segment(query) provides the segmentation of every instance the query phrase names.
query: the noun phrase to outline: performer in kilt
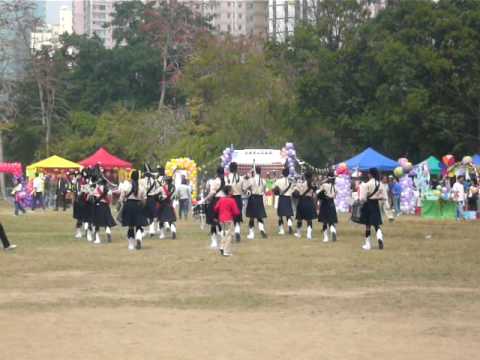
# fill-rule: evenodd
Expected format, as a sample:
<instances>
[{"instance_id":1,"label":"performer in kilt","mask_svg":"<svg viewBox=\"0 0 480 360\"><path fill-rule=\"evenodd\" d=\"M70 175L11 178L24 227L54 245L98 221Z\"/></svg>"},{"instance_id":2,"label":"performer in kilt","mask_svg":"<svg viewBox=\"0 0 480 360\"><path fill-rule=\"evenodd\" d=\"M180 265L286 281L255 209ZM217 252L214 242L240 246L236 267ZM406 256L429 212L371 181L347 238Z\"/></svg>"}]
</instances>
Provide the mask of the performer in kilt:
<instances>
[{"instance_id":1,"label":"performer in kilt","mask_svg":"<svg viewBox=\"0 0 480 360\"><path fill-rule=\"evenodd\" d=\"M312 183L313 179L313 176L311 172L306 172L303 180L297 182L296 187L294 193L298 200L297 208L296 212L297 228L295 235L297 238L301 238L301 229L303 221L306 221L307 225L307 239L312 241L313 225L313 219L317 219L316 207L314 199L316 190L316 186Z\"/></svg>"},{"instance_id":2,"label":"performer in kilt","mask_svg":"<svg viewBox=\"0 0 480 360\"><path fill-rule=\"evenodd\" d=\"M72 184L72 190L74 195L73 204L73 217L76 221L76 231L75 238L78 239L82 238L82 224L83 226L85 216L84 215L85 210L84 201L84 197L85 195L83 191L85 189L86 181L86 177L83 176L83 171L82 173L76 172Z\"/></svg>"},{"instance_id":3,"label":"performer in kilt","mask_svg":"<svg viewBox=\"0 0 480 360\"><path fill-rule=\"evenodd\" d=\"M112 242L111 231L112 226L113 227L117 225L111 213L110 205L112 197L112 193L108 188L106 180L102 178L98 182L94 192L94 196L95 200L94 205L93 224L95 232L95 239L94 244L101 244L100 233L99 235L100 228L104 228L107 236L107 242Z\"/></svg>"},{"instance_id":4,"label":"performer in kilt","mask_svg":"<svg viewBox=\"0 0 480 360\"><path fill-rule=\"evenodd\" d=\"M120 201L124 203L121 211L122 227L128 227L127 235L128 243L128 249L130 250L141 249L143 240L143 227L148 225L148 220L145 215L144 204L146 197L145 189L139 185L139 174L136 170L131 173L131 183L122 190L120 196Z\"/></svg>"},{"instance_id":5,"label":"performer in kilt","mask_svg":"<svg viewBox=\"0 0 480 360\"><path fill-rule=\"evenodd\" d=\"M264 201L263 197L265 192L265 181L261 177L261 168L257 166L255 169L255 173L246 183L247 189L250 193L247 204L246 215L249 219L249 233L247 238L251 240L255 238L254 223L255 219L257 220L258 226L262 237L264 238L268 237L266 233L263 219L267 217L264 205Z\"/></svg>"},{"instance_id":6,"label":"performer in kilt","mask_svg":"<svg viewBox=\"0 0 480 360\"><path fill-rule=\"evenodd\" d=\"M275 195L279 197L278 200L277 212L278 218L278 235L285 235L284 224L284 217L287 221L287 223L289 234L293 234L293 224L292 220L293 216L292 195L295 188L294 184L289 178L289 172L288 168L284 168L282 172L283 177L276 180L273 191Z\"/></svg>"},{"instance_id":7,"label":"performer in kilt","mask_svg":"<svg viewBox=\"0 0 480 360\"><path fill-rule=\"evenodd\" d=\"M170 228L172 239L176 239L176 227L175 223L177 218L173 204L173 200L172 198L175 192L175 186L171 177L165 177L165 184L161 188L161 193L159 198L160 204L158 219L159 219L160 233L160 239L165 238L164 230L164 226L168 225Z\"/></svg>"},{"instance_id":8,"label":"performer in kilt","mask_svg":"<svg viewBox=\"0 0 480 360\"><path fill-rule=\"evenodd\" d=\"M242 211L243 207L242 191L243 185L243 179L238 173L238 165L234 162L230 162L229 169L230 173L228 175L225 179L225 184L231 187L232 195L237 204L237 206L240 211L239 215L235 216L234 221L234 225L235 241L240 243L241 237L241 224L243 221Z\"/></svg>"},{"instance_id":9,"label":"performer in kilt","mask_svg":"<svg viewBox=\"0 0 480 360\"><path fill-rule=\"evenodd\" d=\"M379 201L385 200L387 196L384 192L383 188L381 185L379 171L375 168L371 168L368 173L368 181L360 185L360 200L364 202L361 213L360 223L365 224L365 244L361 247L365 250L371 250L371 226L375 228L378 245L381 251L384 247L384 237L381 229L382 221L382 217L381 215Z\"/></svg>"},{"instance_id":10,"label":"performer in kilt","mask_svg":"<svg viewBox=\"0 0 480 360\"><path fill-rule=\"evenodd\" d=\"M160 199L162 188L163 177L158 176L158 177L154 174L147 170L143 179L144 185L145 190L146 188L146 199L145 214L149 222L149 234L151 238L155 235L157 227L157 219L159 215Z\"/></svg>"},{"instance_id":11,"label":"performer in kilt","mask_svg":"<svg viewBox=\"0 0 480 360\"><path fill-rule=\"evenodd\" d=\"M328 175L327 181L320 186L317 193L320 203L320 207L318 221L323 223L323 242L329 242L329 229L331 235L332 241L335 242L337 238L336 228L336 224L338 223L337 213L335 203L336 192L335 183L335 175L332 170Z\"/></svg>"},{"instance_id":12,"label":"performer in kilt","mask_svg":"<svg viewBox=\"0 0 480 360\"><path fill-rule=\"evenodd\" d=\"M224 189L225 187L224 168L220 166L217 169L217 176L213 179L209 179L209 193L205 198L202 203L207 203L207 207L206 220L210 226L211 242L210 247L213 249L217 249L219 244L220 237L218 236L220 231L221 231L221 227L219 222L218 215L215 211L215 206L219 198L225 197Z\"/></svg>"}]
</instances>

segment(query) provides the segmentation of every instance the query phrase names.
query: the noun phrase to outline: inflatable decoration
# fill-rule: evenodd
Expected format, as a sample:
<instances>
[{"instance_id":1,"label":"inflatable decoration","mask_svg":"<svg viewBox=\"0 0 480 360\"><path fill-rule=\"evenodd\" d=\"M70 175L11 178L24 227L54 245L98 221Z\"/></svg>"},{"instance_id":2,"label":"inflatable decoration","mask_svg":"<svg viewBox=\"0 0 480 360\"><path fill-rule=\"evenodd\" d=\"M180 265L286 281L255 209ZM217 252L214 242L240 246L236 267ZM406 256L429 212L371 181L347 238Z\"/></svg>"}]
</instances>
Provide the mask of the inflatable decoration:
<instances>
[{"instance_id":1,"label":"inflatable decoration","mask_svg":"<svg viewBox=\"0 0 480 360\"><path fill-rule=\"evenodd\" d=\"M174 177L175 172L179 170L185 170L187 178L192 186L192 198L195 199L197 195L197 182L198 170L195 161L189 158L178 158L176 159L172 159L168 161L165 167L165 172L167 176Z\"/></svg>"},{"instance_id":2,"label":"inflatable decoration","mask_svg":"<svg viewBox=\"0 0 480 360\"><path fill-rule=\"evenodd\" d=\"M228 174L229 170L229 166L232 161L233 156L234 152L234 148L233 144L229 147L225 148L222 154L221 159L221 164L224 168L225 174Z\"/></svg>"},{"instance_id":3,"label":"inflatable decoration","mask_svg":"<svg viewBox=\"0 0 480 360\"><path fill-rule=\"evenodd\" d=\"M399 182L401 186L402 190L400 202L400 206L401 210L404 214L415 214L416 205L417 201L415 194L413 181L411 177L407 175L404 175Z\"/></svg>"},{"instance_id":4,"label":"inflatable decoration","mask_svg":"<svg viewBox=\"0 0 480 360\"><path fill-rule=\"evenodd\" d=\"M404 171L402 167L400 166L394 169L394 174L397 178L401 178L404 174Z\"/></svg>"},{"instance_id":5,"label":"inflatable decoration","mask_svg":"<svg viewBox=\"0 0 480 360\"><path fill-rule=\"evenodd\" d=\"M23 173L22 166L19 162L14 163L10 163L4 162L5 163L0 163L0 173L7 173L12 175L16 177L21 177Z\"/></svg>"},{"instance_id":6,"label":"inflatable decoration","mask_svg":"<svg viewBox=\"0 0 480 360\"><path fill-rule=\"evenodd\" d=\"M455 157L453 155L449 154L442 157L442 161L445 166L449 167L455 164Z\"/></svg>"},{"instance_id":7,"label":"inflatable decoration","mask_svg":"<svg viewBox=\"0 0 480 360\"><path fill-rule=\"evenodd\" d=\"M335 187L337 192L335 200L336 210L341 213L348 213L350 208L352 195L351 184L351 178L348 174L341 174L336 177ZM338 167L337 170L338 173Z\"/></svg>"},{"instance_id":8,"label":"inflatable decoration","mask_svg":"<svg viewBox=\"0 0 480 360\"><path fill-rule=\"evenodd\" d=\"M336 175L344 175L348 174L348 167L346 163L341 163L337 166L336 171Z\"/></svg>"}]
</instances>

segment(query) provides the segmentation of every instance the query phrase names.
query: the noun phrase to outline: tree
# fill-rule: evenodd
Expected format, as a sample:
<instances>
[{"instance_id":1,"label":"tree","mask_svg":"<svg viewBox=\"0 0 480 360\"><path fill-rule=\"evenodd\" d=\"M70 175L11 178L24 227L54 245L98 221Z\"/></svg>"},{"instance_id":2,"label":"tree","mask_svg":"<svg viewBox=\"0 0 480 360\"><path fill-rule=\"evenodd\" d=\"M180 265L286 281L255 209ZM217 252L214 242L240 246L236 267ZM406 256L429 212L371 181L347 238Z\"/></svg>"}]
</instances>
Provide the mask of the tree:
<instances>
[{"instance_id":1,"label":"tree","mask_svg":"<svg viewBox=\"0 0 480 360\"><path fill-rule=\"evenodd\" d=\"M199 15L195 14L186 6L176 1L160 1L156 2L150 2L145 8L145 15L144 22L140 28L145 33L150 45L160 50L162 72L160 86L160 97L158 103L158 109L161 110L165 104L165 100L168 86L174 85L177 81L179 77L181 68L193 52L193 46L199 35L205 33L209 28L208 20Z\"/></svg>"},{"instance_id":2,"label":"tree","mask_svg":"<svg viewBox=\"0 0 480 360\"><path fill-rule=\"evenodd\" d=\"M292 98L287 85L281 77L275 75L265 57L265 53L258 43L248 39L240 40L228 37L222 38L206 36L199 43L195 55L185 68L183 78L179 84L188 99L189 120L183 128L182 134L175 148L177 152L184 151L185 154L203 162L210 160L226 146L232 144L238 147L280 147L288 138L286 127L290 115L289 108Z\"/></svg>"}]
</instances>

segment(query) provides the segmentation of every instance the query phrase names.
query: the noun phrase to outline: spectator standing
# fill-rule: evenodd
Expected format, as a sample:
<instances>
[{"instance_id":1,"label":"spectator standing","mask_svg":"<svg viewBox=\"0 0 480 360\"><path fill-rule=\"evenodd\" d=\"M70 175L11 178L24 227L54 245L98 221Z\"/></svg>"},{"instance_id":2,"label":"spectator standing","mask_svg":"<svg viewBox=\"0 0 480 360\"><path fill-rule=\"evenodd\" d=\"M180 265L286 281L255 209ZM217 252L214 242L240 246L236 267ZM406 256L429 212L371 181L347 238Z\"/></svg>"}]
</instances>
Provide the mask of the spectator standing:
<instances>
[{"instance_id":1,"label":"spectator standing","mask_svg":"<svg viewBox=\"0 0 480 360\"><path fill-rule=\"evenodd\" d=\"M39 206L41 206L44 211L45 209L44 198L45 184L45 180L41 174L37 173L36 172L33 182L33 194L32 211L33 211Z\"/></svg>"},{"instance_id":2,"label":"spectator standing","mask_svg":"<svg viewBox=\"0 0 480 360\"><path fill-rule=\"evenodd\" d=\"M179 201L179 217L181 220L183 216L184 219L188 219L188 215L191 201L192 194L192 190L190 185L188 185L188 180L184 177L183 176L181 183L178 187L176 191L176 197Z\"/></svg>"}]
</instances>

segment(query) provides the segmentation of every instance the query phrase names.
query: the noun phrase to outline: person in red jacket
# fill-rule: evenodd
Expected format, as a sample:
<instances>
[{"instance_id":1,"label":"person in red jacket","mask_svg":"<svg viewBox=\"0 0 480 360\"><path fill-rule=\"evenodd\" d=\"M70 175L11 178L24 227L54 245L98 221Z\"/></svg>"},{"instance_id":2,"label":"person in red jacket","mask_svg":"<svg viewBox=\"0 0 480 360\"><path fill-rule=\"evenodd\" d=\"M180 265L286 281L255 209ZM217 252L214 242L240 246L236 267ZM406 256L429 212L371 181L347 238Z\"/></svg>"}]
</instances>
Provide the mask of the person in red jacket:
<instances>
[{"instance_id":1,"label":"person in red jacket","mask_svg":"<svg viewBox=\"0 0 480 360\"><path fill-rule=\"evenodd\" d=\"M221 242L220 253L224 256L232 256L231 248L234 226L234 219L240 215L240 211L238 207L237 203L235 199L232 195L232 189L230 186L226 186L224 191L227 196L219 199L216 204L214 208L215 213L217 213L219 221L222 226L223 230L223 234Z\"/></svg>"}]
</instances>

